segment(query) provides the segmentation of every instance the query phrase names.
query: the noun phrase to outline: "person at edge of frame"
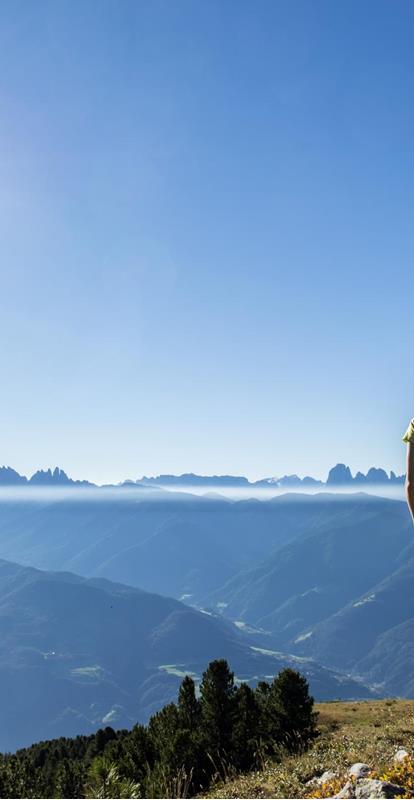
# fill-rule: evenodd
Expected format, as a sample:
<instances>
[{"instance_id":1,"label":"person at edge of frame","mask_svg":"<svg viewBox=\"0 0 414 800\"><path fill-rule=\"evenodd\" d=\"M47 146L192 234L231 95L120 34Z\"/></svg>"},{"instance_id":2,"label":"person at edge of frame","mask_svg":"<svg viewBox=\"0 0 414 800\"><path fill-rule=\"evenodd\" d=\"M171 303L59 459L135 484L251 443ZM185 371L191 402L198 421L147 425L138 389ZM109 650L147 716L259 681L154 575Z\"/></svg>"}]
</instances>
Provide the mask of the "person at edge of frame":
<instances>
[{"instance_id":1,"label":"person at edge of frame","mask_svg":"<svg viewBox=\"0 0 414 800\"><path fill-rule=\"evenodd\" d=\"M407 443L406 469L405 492L408 505L414 524L414 417L410 422L406 432L403 437L403 441Z\"/></svg>"}]
</instances>

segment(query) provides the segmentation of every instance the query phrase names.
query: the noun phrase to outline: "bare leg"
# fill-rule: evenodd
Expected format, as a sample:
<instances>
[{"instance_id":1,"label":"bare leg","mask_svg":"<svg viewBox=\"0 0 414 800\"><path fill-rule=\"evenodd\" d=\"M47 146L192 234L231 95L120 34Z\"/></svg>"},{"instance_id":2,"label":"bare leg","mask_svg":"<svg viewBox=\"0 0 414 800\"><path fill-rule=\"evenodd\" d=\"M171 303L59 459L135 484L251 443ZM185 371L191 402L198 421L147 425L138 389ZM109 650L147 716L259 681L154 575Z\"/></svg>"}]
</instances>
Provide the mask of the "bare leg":
<instances>
[{"instance_id":1,"label":"bare leg","mask_svg":"<svg viewBox=\"0 0 414 800\"><path fill-rule=\"evenodd\" d=\"M405 490L407 502L412 516L413 522L414 523L414 442L408 442L407 447L407 462L406 475Z\"/></svg>"}]
</instances>

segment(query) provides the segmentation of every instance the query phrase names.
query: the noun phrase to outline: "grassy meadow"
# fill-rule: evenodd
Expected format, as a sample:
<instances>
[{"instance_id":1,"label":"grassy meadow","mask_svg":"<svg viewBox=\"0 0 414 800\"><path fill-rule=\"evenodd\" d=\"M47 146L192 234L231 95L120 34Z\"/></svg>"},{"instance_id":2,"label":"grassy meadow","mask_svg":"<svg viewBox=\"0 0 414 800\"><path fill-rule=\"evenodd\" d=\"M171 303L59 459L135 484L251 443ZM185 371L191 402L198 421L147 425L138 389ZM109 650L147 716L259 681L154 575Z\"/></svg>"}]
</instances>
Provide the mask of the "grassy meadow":
<instances>
[{"instance_id":1,"label":"grassy meadow","mask_svg":"<svg viewBox=\"0 0 414 800\"><path fill-rule=\"evenodd\" d=\"M280 757L273 762L264 763L262 770L235 777L229 775L226 781L218 783L204 796L210 798L296 798L333 796L346 781L346 770L355 762L365 762L373 769L373 777L384 777L406 787L410 792L414 787L414 700L389 700L352 702L326 702L317 704L319 737L307 752L296 756ZM307 785L308 781L328 770L335 770L338 774L338 779L320 789ZM413 758L407 759L404 768L393 765L393 758L397 748L404 748Z\"/></svg>"}]
</instances>

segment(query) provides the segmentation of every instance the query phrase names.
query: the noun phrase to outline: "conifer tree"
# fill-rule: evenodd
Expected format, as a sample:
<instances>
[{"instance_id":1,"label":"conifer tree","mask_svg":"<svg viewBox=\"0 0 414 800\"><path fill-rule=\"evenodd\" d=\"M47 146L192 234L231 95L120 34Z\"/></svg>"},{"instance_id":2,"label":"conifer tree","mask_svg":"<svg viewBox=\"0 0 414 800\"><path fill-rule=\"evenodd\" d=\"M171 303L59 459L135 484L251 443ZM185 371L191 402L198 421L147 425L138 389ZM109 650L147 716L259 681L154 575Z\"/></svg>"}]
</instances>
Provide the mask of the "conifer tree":
<instances>
[{"instance_id":1,"label":"conifer tree","mask_svg":"<svg viewBox=\"0 0 414 800\"><path fill-rule=\"evenodd\" d=\"M128 798L132 799L141 797L139 785L131 781L121 779L117 765L107 759L103 756L97 756L92 763L88 772L88 782L84 789L84 795L88 798Z\"/></svg>"},{"instance_id":2,"label":"conifer tree","mask_svg":"<svg viewBox=\"0 0 414 800\"><path fill-rule=\"evenodd\" d=\"M261 750L268 754L274 754L278 749L280 742L280 721L279 712L272 695L270 684L264 681L259 681L255 690L255 696L259 711L258 736Z\"/></svg>"},{"instance_id":3,"label":"conifer tree","mask_svg":"<svg viewBox=\"0 0 414 800\"><path fill-rule=\"evenodd\" d=\"M74 798L82 796L82 791L85 780L85 771L82 765L77 762L71 761L67 759L63 759L56 771L55 778L55 794L56 798L66 798L70 797Z\"/></svg>"},{"instance_id":4,"label":"conifer tree","mask_svg":"<svg viewBox=\"0 0 414 800\"><path fill-rule=\"evenodd\" d=\"M254 692L246 683L242 683L235 692L234 701L234 715L232 737L232 759L234 766L243 771L253 767L258 749L259 741L259 706Z\"/></svg>"},{"instance_id":5,"label":"conifer tree","mask_svg":"<svg viewBox=\"0 0 414 800\"><path fill-rule=\"evenodd\" d=\"M221 658L210 663L207 669L203 674L200 690L201 700L202 729L206 748L212 757L219 755L230 754L233 721L234 681L234 673L230 671L227 661Z\"/></svg>"},{"instance_id":6,"label":"conifer tree","mask_svg":"<svg viewBox=\"0 0 414 800\"><path fill-rule=\"evenodd\" d=\"M314 699L309 693L309 686L306 678L296 671L290 668L284 668L277 676L271 685L269 698L271 711L277 721L278 735L279 740L291 751L297 751L308 745L316 736L316 715L313 709Z\"/></svg>"},{"instance_id":7,"label":"conifer tree","mask_svg":"<svg viewBox=\"0 0 414 800\"><path fill-rule=\"evenodd\" d=\"M198 729L201 712L200 702L196 697L194 680L190 676L186 676L183 680L179 689L178 702L178 709L180 721L180 725L192 732Z\"/></svg>"}]
</instances>

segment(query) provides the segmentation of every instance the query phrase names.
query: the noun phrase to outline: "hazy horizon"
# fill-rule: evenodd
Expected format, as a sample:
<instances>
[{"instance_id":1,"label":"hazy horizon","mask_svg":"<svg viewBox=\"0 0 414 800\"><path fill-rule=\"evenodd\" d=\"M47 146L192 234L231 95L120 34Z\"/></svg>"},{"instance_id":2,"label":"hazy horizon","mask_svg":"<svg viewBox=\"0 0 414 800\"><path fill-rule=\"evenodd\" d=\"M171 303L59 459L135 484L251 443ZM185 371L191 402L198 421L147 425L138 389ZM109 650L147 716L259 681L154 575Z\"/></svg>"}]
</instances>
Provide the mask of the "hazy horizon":
<instances>
[{"instance_id":1,"label":"hazy horizon","mask_svg":"<svg viewBox=\"0 0 414 800\"><path fill-rule=\"evenodd\" d=\"M135 487L127 488L123 486L63 487L55 486L0 486L0 502L30 502L48 503L70 501L89 502L134 501L138 503L142 501L167 502L172 499L178 502L190 501L195 498L217 500L221 499L231 502L240 502L250 500L265 502L291 495L296 497L305 495L314 497L332 495L337 500L345 499L352 495L363 500L367 495L387 499L405 502L403 485L364 484L345 486L322 486L310 487L306 486L262 487L249 486L243 487L224 487L220 485L204 487L196 487L189 485L173 486L159 485L155 487Z\"/></svg>"},{"instance_id":2,"label":"hazy horizon","mask_svg":"<svg viewBox=\"0 0 414 800\"><path fill-rule=\"evenodd\" d=\"M135 482L145 479L159 478L170 476L180 478L186 475L194 475L200 477L222 477L231 476L237 478L246 478L251 483L261 480L272 479L280 479L284 477L294 475L302 480L307 476L323 482L327 481L330 469L344 462L334 461L325 475L317 475L296 470L290 473L282 472L278 474L258 474L253 476L247 472L231 473L225 473L214 470L210 473L199 473L194 470L187 470L181 473L176 472L168 473L158 471L152 474L148 472L141 475L130 475L118 476L105 480L97 480L83 473L75 474L66 469L62 462L44 466L38 464L32 472L25 472L17 468L15 464L0 464L0 468L11 468L21 475L29 479L37 472L58 469L63 470L69 478L75 481L87 481L99 487L109 484L116 486L128 481ZM405 469L400 473L378 464L370 464L366 471L371 468L383 469L389 477L392 470L397 476L405 473ZM359 471L365 474L363 470L353 469L351 465L346 464L350 469L353 479ZM189 483L190 489L197 489Z\"/></svg>"}]
</instances>

